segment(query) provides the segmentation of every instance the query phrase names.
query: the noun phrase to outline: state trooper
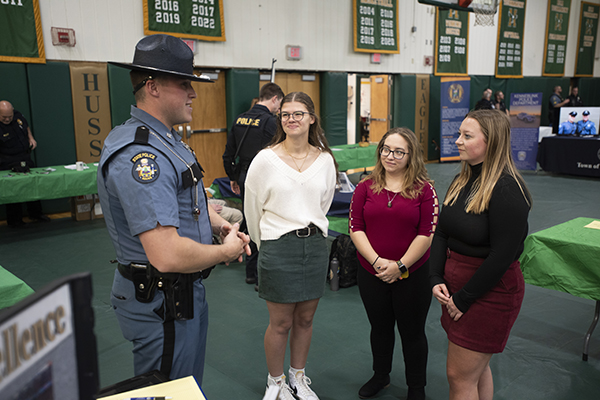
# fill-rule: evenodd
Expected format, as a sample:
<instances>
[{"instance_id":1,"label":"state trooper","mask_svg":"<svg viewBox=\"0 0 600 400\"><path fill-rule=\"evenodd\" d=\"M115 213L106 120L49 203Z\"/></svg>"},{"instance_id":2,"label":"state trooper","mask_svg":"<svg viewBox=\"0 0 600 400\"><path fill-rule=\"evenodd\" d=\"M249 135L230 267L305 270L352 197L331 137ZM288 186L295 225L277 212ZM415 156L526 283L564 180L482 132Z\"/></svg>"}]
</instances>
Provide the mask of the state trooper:
<instances>
[{"instance_id":1,"label":"state trooper","mask_svg":"<svg viewBox=\"0 0 600 400\"><path fill-rule=\"evenodd\" d=\"M593 136L597 135L596 127L594 122L589 120L590 111L586 110L582 112L583 119L577 122L577 133L581 136Z\"/></svg>"},{"instance_id":2,"label":"state trooper","mask_svg":"<svg viewBox=\"0 0 600 400\"><path fill-rule=\"evenodd\" d=\"M561 123L558 130L558 134L561 135L575 135L577 131L577 124L575 121L575 117L577 116L577 112L573 111L572 110L569 114L568 120L565 121Z\"/></svg>"},{"instance_id":3,"label":"state trooper","mask_svg":"<svg viewBox=\"0 0 600 400\"><path fill-rule=\"evenodd\" d=\"M98 170L98 191L107 227L115 249L118 266L115 272L111 296L111 302L125 338L133 343L134 369L136 376L156 369L173 379L192 375L202 384L207 334L208 310L202 281L208 269L218 263L240 260L243 253L249 253L249 237L240 232L238 224L231 225L207 205L202 177L202 169L192 151L173 128L175 124L188 123L192 120L192 100L197 96L190 82L211 82L207 77L193 74L193 53L182 40L168 35L159 34L145 37L137 43L132 64L112 62L129 70L137 105L131 107L131 119L113 129L105 141ZM221 235L223 245L212 245L212 234Z\"/></svg>"}]
</instances>

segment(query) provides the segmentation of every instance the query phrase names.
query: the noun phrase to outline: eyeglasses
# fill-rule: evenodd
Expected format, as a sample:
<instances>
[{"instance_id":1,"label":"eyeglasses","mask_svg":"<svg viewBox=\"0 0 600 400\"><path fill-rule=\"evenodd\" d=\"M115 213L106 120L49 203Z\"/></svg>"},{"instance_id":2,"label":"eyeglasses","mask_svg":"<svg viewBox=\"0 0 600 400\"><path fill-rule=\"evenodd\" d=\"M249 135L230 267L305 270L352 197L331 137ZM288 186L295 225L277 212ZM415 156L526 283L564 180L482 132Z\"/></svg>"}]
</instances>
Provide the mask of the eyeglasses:
<instances>
[{"instance_id":1,"label":"eyeglasses","mask_svg":"<svg viewBox=\"0 0 600 400\"><path fill-rule=\"evenodd\" d=\"M390 148L386 147L382 147L380 151L380 155L385 158L389 156L390 152L391 153L393 154L393 158L397 160L402 160L407 153L400 150L396 150L392 151Z\"/></svg>"},{"instance_id":2,"label":"eyeglasses","mask_svg":"<svg viewBox=\"0 0 600 400\"><path fill-rule=\"evenodd\" d=\"M287 122L290 118L291 116L294 121L300 121L304 118L304 114L311 114L308 112L297 111L292 113L282 112L280 113L280 117L283 122Z\"/></svg>"}]
</instances>

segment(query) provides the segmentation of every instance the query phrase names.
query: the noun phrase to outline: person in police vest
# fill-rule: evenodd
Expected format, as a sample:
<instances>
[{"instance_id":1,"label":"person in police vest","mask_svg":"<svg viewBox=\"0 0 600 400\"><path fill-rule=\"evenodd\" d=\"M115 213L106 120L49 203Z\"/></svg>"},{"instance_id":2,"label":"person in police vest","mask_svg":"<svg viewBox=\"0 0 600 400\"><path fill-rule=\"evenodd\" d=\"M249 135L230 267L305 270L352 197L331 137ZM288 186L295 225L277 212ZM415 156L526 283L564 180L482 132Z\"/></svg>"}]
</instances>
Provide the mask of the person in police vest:
<instances>
[{"instance_id":1,"label":"person in police vest","mask_svg":"<svg viewBox=\"0 0 600 400\"><path fill-rule=\"evenodd\" d=\"M223 157L224 168L229 178L232 191L241 197L243 205L245 190L245 181L248 168L257 153L270 143L275 134L277 127L277 120L275 115L278 111L284 94L281 88L276 83L266 83L259 92L258 102L249 110L239 115L236 119L228 135L226 147ZM250 246L252 255L246 258L246 283L255 285L256 290L258 250L255 243L251 242ZM245 218L241 230L247 233Z\"/></svg>"},{"instance_id":2,"label":"person in police vest","mask_svg":"<svg viewBox=\"0 0 600 400\"><path fill-rule=\"evenodd\" d=\"M582 114L582 120L578 121L577 126L577 134L581 136L593 136L597 135L596 127L594 122L589 120L589 116L590 112L586 109Z\"/></svg>"},{"instance_id":3,"label":"person in police vest","mask_svg":"<svg viewBox=\"0 0 600 400\"><path fill-rule=\"evenodd\" d=\"M577 112L573 111L572 110L569 114L568 120L565 121L560 124L558 132L559 135L575 135L577 131L577 124L575 121L575 117L577 116Z\"/></svg>"},{"instance_id":4,"label":"person in police vest","mask_svg":"<svg viewBox=\"0 0 600 400\"><path fill-rule=\"evenodd\" d=\"M131 119L113 129L105 141L98 169L98 191L107 227L115 249L118 265L113 282L111 301L124 336L133 343L134 369L136 376L157 369L172 379L193 375L198 383L202 382L207 334L208 312L202 280L207 276L206 271L216 264L240 259L243 253L249 254L249 237L240 232L237 224L231 225L208 206L202 179L202 170L192 150L172 127L177 124L188 123L192 120L192 101L196 96L191 81L210 82L208 77L193 75L193 53L183 41L173 36L159 34L145 37L137 43L132 64L111 63L131 70L130 74L137 105L131 107ZM220 235L223 245L212 245L213 234Z\"/></svg>"},{"instance_id":5,"label":"person in police vest","mask_svg":"<svg viewBox=\"0 0 600 400\"><path fill-rule=\"evenodd\" d=\"M31 129L26 119L20 112L15 110L10 102L4 100L0 102L0 170L12 170L16 172L28 172L30 168L36 166L31 157L31 152L37 147L37 143L33 136ZM22 204L20 203L6 204L7 218L7 225L14 228L24 226ZM34 221L43 222L49 222L50 218L43 214L41 202L39 200L26 202L29 217Z\"/></svg>"}]
</instances>

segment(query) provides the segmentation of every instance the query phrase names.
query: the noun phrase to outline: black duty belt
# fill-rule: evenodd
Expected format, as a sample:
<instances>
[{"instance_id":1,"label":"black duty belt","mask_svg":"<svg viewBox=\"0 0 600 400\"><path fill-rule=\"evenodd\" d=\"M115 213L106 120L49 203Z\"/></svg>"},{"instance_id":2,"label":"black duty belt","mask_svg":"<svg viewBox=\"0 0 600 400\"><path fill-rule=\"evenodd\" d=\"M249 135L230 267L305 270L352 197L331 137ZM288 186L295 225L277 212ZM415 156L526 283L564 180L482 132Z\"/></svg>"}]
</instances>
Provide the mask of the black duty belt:
<instances>
[{"instance_id":1,"label":"black duty belt","mask_svg":"<svg viewBox=\"0 0 600 400\"><path fill-rule=\"evenodd\" d=\"M320 233L320 229L316 226L312 224L309 225L309 226L305 228L299 229L289 232L289 234L294 234L298 237L303 238L309 237L317 234Z\"/></svg>"},{"instance_id":2,"label":"black duty belt","mask_svg":"<svg viewBox=\"0 0 600 400\"><path fill-rule=\"evenodd\" d=\"M147 265L143 264L139 264L133 263L129 265L124 265L118 262L118 269L121 275L128 280L133 281L134 269L146 269ZM166 281L176 281L180 275L185 275L178 273L167 273L157 272L159 273L155 276ZM184 274L189 276L192 282L202 277L202 271L201 271L190 274Z\"/></svg>"}]
</instances>

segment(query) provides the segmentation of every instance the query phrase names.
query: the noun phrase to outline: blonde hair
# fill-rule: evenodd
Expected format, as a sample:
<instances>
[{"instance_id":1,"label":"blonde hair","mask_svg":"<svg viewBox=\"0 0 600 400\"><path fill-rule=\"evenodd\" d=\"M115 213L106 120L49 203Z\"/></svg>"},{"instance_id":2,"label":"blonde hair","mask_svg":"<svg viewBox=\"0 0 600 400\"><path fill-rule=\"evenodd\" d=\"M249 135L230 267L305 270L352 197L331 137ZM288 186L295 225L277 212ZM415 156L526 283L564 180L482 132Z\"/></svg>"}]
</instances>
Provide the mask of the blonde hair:
<instances>
[{"instance_id":1,"label":"blonde hair","mask_svg":"<svg viewBox=\"0 0 600 400\"><path fill-rule=\"evenodd\" d=\"M506 114L495 110L476 110L468 113L464 119L471 118L478 123L485 138L487 146L480 176L476 179L468 196L465 209L467 213L480 214L488 208L494 187L503 174L508 174L514 178L522 193L527 203L531 207L530 196L529 192L513 161L510 138L510 121ZM450 186L443 204L448 205L453 205L471 177L471 169L466 161L463 161L460 173Z\"/></svg>"},{"instance_id":2,"label":"blonde hair","mask_svg":"<svg viewBox=\"0 0 600 400\"><path fill-rule=\"evenodd\" d=\"M429 178L428 173L425 167L423 152L415 134L410 129L402 127L403 128L394 128L389 131L383 136L378 145L376 151L376 164L372 173L362 181L372 180L370 188L378 195L384 188L386 184L386 171L382 164L380 152L384 145L387 138L391 135L399 135L405 139L408 145L407 154L404 156L409 158L403 178L402 187L400 193L403 197L410 199L414 199L421 193L423 186L426 182L433 184L433 180Z\"/></svg>"}]
</instances>

